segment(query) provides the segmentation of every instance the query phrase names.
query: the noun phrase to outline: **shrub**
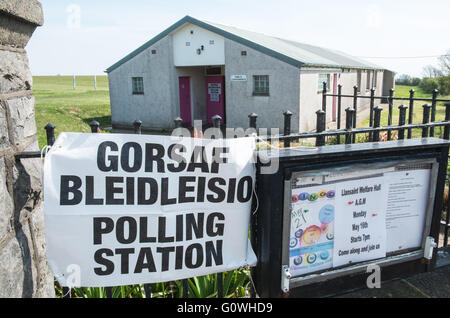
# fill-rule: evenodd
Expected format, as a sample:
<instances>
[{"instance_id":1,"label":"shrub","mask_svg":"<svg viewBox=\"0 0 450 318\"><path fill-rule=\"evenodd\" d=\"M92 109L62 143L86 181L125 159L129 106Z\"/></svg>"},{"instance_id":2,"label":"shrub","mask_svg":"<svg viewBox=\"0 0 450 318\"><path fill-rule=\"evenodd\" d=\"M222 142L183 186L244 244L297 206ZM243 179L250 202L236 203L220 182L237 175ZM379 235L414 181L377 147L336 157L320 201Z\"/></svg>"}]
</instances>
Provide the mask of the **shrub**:
<instances>
[{"instance_id":1,"label":"shrub","mask_svg":"<svg viewBox=\"0 0 450 318\"><path fill-rule=\"evenodd\" d=\"M430 93L432 93L434 89L439 89L439 85L438 80L437 78L423 78L420 82L419 87L426 93L432 94Z\"/></svg>"},{"instance_id":2,"label":"shrub","mask_svg":"<svg viewBox=\"0 0 450 318\"><path fill-rule=\"evenodd\" d=\"M438 78L437 80L438 84L438 89L441 95L449 95L450 93L450 75L446 75L448 76L443 76Z\"/></svg>"}]
</instances>

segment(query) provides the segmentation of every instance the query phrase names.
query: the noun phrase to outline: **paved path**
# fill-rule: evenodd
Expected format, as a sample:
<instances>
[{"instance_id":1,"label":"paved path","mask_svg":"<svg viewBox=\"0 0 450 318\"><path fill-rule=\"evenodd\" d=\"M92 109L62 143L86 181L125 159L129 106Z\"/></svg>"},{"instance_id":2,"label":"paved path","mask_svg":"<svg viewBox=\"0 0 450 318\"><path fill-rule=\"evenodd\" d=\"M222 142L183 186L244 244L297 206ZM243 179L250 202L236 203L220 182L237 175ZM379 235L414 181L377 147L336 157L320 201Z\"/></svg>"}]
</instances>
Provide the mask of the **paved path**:
<instances>
[{"instance_id":1,"label":"paved path","mask_svg":"<svg viewBox=\"0 0 450 318\"><path fill-rule=\"evenodd\" d=\"M450 298L450 246L448 246L446 250L442 250L438 254L437 268L431 272L423 273L407 278L386 282L382 282L380 289L368 289L368 288L337 296L339 298Z\"/></svg>"}]
</instances>

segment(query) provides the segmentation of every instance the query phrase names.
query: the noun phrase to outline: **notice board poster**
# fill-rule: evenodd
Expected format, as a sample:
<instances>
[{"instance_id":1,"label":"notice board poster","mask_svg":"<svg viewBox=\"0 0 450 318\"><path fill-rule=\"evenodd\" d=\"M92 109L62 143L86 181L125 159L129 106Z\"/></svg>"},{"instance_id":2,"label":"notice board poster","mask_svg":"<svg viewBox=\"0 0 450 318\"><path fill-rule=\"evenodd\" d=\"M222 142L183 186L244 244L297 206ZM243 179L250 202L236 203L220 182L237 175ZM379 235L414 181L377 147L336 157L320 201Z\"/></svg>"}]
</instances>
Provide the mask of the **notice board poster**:
<instances>
[{"instance_id":1,"label":"notice board poster","mask_svg":"<svg viewBox=\"0 0 450 318\"><path fill-rule=\"evenodd\" d=\"M294 173L291 186L291 218L289 254L291 275L296 276L331 269L386 257L390 253L421 247L429 198L430 180L433 163L429 161L395 162L352 166L316 171Z\"/></svg>"}]
</instances>

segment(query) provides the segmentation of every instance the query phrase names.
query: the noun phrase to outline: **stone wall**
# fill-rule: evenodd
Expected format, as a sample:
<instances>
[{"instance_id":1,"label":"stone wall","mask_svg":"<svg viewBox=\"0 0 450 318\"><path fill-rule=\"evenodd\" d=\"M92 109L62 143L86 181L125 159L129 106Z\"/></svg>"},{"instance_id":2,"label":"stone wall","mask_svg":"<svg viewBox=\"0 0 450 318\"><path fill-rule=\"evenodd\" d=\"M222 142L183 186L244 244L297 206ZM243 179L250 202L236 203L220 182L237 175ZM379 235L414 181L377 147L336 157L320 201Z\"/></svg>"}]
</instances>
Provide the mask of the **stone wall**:
<instances>
[{"instance_id":1,"label":"stone wall","mask_svg":"<svg viewBox=\"0 0 450 318\"><path fill-rule=\"evenodd\" d=\"M36 27L43 25L43 16L41 4L35 0L1 0L0 5L0 297L54 297L53 278L47 266L45 250L44 219L42 204L42 164L40 159L28 159L16 160L15 155L21 151L38 151L37 133L34 112L34 97L32 91L32 77L29 69L27 55L24 49Z\"/></svg>"}]
</instances>

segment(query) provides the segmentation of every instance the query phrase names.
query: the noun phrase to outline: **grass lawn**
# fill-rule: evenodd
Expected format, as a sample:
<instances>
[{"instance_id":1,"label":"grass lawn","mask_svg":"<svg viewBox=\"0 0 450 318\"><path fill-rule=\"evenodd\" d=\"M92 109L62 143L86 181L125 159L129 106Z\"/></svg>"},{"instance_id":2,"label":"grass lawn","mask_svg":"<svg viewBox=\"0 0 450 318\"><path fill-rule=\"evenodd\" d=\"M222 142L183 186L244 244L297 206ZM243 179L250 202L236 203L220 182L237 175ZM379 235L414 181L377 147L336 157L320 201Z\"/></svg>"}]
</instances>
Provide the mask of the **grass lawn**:
<instances>
[{"instance_id":1,"label":"grass lawn","mask_svg":"<svg viewBox=\"0 0 450 318\"><path fill-rule=\"evenodd\" d=\"M424 93L419 87L396 85L394 97L409 97L409 91L413 88L415 91L415 98L432 98L431 94ZM423 104L432 102L419 101L415 101L414 106L413 123L422 123L423 117ZM392 118L392 122L394 125L398 125L399 114L398 105L404 104L409 107L409 101L394 101L393 113ZM436 121L444 120L445 116L445 107L443 102L438 102L436 108ZM381 126L388 126L388 115L389 111L387 105L383 105L383 109L381 117ZM415 138L420 138L422 135L422 129L414 129L412 137ZM435 128L435 137L439 137L443 132L443 127ZM365 127L369 126L369 116L361 123L360 127ZM439 95L438 96L439 99L450 99L450 95L445 96ZM409 108L407 111L407 123L408 121Z\"/></svg>"},{"instance_id":2,"label":"grass lawn","mask_svg":"<svg viewBox=\"0 0 450 318\"><path fill-rule=\"evenodd\" d=\"M97 90L94 89L94 76L76 76L76 90L73 90L73 76L33 76L33 89L35 97L35 113L39 142L41 149L46 143L45 125L50 122L56 126L55 132L56 136L61 132L90 132L90 128L89 123L95 119L100 123L100 127L110 126L111 122L109 92L107 76L97 76Z\"/></svg>"}]
</instances>

